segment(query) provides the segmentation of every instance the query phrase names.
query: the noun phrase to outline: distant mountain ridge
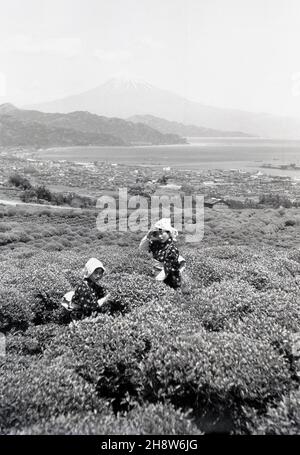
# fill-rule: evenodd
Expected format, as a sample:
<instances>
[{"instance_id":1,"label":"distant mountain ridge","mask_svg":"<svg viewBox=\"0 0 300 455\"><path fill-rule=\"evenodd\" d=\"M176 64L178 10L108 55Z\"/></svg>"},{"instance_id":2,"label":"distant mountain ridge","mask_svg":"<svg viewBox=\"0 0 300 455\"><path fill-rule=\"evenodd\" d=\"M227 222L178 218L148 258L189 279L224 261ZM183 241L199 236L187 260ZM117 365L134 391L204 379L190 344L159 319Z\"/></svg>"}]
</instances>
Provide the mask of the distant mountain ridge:
<instances>
[{"instance_id":1,"label":"distant mountain ridge","mask_svg":"<svg viewBox=\"0 0 300 455\"><path fill-rule=\"evenodd\" d=\"M86 112L73 112L68 114L52 113L45 113L34 110L29 110L19 109L8 103L0 106L0 145L5 146L12 146L16 145L46 147L58 146L87 145L120 145L155 144L155 145L166 144L179 144L186 143L186 140L175 134L164 134L144 124L139 124L121 119L102 117Z\"/></svg>"},{"instance_id":2,"label":"distant mountain ridge","mask_svg":"<svg viewBox=\"0 0 300 455\"><path fill-rule=\"evenodd\" d=\"M38 122L25 122L17 120L8 115L0 116L0 146L18 146L49 147L57 147L82 145L109 145L114 146L128 145L119 138L109 135L103 135L92 133L84 133L73 129L65 128L50 127Z\"/></svg>"},{"instance_id":3,"label":"distant mountain ridge","mask_svg":"<svg viewBox=\"0 0 300 455\"><path fill-rule=\"evenodd\" d=\"M161 132L162 133L177 134L184 137L253 137L252 135L248 134L238 131L222 131L210 128L207 128L194 125L187 125L174 121L170 121L150 115L137 115L127 118L132 122L145 124Z\"/></svg>"},{"instance_id":4,"label":"distant mountain ridge","mask_svg":"<svg viewBox=\"0 0 300 455\"><path fill-rule=\"evenodd\" d=\"M161 89L143 82L118 79L111 79L95 88L79 94L50 102L42 103L28 107L47 112L57 112L66 113L74 111L87 111L100 115L111 117L127 118L137 115L150 115L171 121L224 131L237 131L260 137L286 139L300 139L300 120L292 118L264 113L256 113L235 109L220 108L191 101L170 91Z\"/></svg>"},{"instance_id":5,"label":"distant mountain ridge","mask_svg":"<svg viewBox=\"0 0 300 455\"><path fill-rule=\"evenodd\" d=\"M12 104L10 103L5 103L0 105L0 115L8 114L18 109Z\"/></svg>"}]
</instances>

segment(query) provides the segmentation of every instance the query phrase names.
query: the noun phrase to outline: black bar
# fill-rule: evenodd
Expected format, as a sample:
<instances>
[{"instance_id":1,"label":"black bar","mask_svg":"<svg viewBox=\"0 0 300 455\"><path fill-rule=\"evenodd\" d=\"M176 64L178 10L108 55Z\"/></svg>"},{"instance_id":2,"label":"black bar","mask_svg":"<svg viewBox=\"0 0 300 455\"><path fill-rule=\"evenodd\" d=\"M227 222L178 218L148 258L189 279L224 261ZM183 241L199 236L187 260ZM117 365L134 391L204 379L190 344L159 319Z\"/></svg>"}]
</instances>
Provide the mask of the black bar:
<instances>
[{"instance_id":1,"label":"black bar","mask_svg":"<svg viewBox=\"0 0 300 455\"><path fill-rule=\"evenodd\" d=\"M41 454L43 450L54 450L55 454L80 453L86 455L107 455L112 453L119 454L149 454L177 453L200 454L204 455L226 450L227 449L239 454L247 448L255 455L252 451L264 448L268 449L268 452L273 449L285 453L291 448L299 446L300 440L300 436L232 436L226 435L213 434L200 436L199 435L191 436L170 436L154 435L144 436L136 435L126 436L120 435L78 436L0 436L0 447L1 453L5 454L11 451L22 454L30 449L30 454Z\"/></svg>"}]
</instances>

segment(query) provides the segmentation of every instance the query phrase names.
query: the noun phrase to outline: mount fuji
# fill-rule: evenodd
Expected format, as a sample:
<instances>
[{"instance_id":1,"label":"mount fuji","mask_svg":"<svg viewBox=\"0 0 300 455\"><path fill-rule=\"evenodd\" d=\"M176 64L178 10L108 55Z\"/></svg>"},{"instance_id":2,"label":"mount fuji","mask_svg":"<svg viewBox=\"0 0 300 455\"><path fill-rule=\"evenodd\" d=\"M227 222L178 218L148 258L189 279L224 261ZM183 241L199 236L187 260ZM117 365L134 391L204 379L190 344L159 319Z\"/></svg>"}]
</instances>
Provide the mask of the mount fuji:
<instances>
[{"instance_id":1,"label":"mount fuji","mask_svg":"<svg viewBox=\"0 0 300 455\"><path fill-rule=\"evenodd\" d=\"M240 110L214 107L191 101L170 91L161 89L144 82L133 80L113 78L95 88L82 93L57 100L29 106L25 108L37 109L44 112L67 113L75 111L86 111L103 116L125 118L140 115L151 115L168 120L202 127L227 131L237 131L256 136L269 138L292 139L300 139L300 120L288 117L264 113L256 113Z\"/></svg>"}]
</instances>

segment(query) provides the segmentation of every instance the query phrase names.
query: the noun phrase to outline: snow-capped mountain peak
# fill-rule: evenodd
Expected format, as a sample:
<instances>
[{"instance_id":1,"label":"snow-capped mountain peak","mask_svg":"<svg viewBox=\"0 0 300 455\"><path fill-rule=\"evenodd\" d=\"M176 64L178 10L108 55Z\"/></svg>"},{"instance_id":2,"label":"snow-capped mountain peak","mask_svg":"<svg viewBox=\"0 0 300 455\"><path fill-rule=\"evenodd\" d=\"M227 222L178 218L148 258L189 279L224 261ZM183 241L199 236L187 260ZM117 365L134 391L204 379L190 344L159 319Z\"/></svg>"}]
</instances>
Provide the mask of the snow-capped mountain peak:
<instances>
[{"instance_id":1,"label":"snow-capped mountain peak","mask_svg":"<svg viewBox=\"0 0 300 455\"><path fill-rule=\"evenodd\" d=\"M113 77L103 84L102 87L104 87L108 89L121 90L132 90L145 89L147 90L155 88L150 84L141 79L122 77Z\"/></svg>"}]
</instances>

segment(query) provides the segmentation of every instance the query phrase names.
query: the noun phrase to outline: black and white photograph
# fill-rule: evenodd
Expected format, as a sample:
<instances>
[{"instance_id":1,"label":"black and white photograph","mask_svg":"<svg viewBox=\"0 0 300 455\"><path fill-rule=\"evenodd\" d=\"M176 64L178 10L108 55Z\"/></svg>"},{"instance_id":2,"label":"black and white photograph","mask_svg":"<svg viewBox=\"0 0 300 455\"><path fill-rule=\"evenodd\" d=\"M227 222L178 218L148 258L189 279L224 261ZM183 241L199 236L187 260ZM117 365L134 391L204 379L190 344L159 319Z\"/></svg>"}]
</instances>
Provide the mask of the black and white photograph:
<instances>
[{"instance_id":1,"label":"black and white photograph","mask_svg":"<svg viewBox=\"0 0 300 455\"><path fill-rule=\"evenodd\" d=\"M300 2L296 0L0 0L0 435L10 442L43 435L54 441L57 436L80 436L95 441L95 450L81 449L90 455L108 453L207 453L200 448L207 435L212 445L220 436L234 440L300 435Z\"/></svg>"}]
</instances>

